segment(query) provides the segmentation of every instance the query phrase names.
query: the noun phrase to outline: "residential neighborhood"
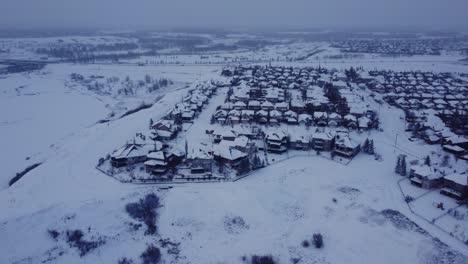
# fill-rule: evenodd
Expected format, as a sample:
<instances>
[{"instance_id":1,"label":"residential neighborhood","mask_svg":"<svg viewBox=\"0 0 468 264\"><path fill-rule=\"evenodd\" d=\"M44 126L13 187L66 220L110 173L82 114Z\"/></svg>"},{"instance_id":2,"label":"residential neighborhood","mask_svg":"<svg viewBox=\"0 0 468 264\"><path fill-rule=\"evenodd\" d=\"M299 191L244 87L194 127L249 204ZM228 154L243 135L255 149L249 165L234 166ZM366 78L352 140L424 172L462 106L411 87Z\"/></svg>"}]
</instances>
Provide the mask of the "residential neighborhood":
<instances>
[{"instance_id":1,"label":"residential neighborhood","mask_svg":"<svg viewBox=\"0 0 468 264\"><path fill-rule=\"evenodd\" d=\"M108 174L124 182L152 182L229 181L237 179L247 173L288 157L292 154L297 155L301 152L320 156L343 163L348 163L361 151L362 137L356 135L379 130L379 120L377 111L365 97L361 88L342 72L317 68L259 67L238 66L222 71L229 79L227 83L208 84L200 85L193 89L160 120L149 120L149 131L137 135L121 148L110 154L110 168L105 158L101 160L99 167Z\"/></svg>"}]
</instances>

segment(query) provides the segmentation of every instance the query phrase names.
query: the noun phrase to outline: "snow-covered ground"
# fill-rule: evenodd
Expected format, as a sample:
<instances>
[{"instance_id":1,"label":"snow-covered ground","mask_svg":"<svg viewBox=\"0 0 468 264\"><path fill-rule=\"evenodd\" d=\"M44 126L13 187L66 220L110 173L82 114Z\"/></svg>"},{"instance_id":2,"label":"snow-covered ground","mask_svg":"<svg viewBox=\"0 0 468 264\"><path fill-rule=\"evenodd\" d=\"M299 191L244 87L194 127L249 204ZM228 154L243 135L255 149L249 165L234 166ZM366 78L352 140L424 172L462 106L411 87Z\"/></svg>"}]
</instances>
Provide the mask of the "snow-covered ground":
<instances>
[{"instance_id":1,"label":"snow-covered ground","mask_svg":"<svg viewBox=\"0 0 468 264\"><path fill-rule=\"evenodd\" d=\"M141 253L150 242L161 248L159 240L168 238L175 243L180 243L178 258L162 249L164 263L241 263L241 256L270 254L281 263L290 263L293 258L304 263L468 263L468 246L411 213L398 187L399 176L394 175L394 167L397 155L405 152L411 159L422 158L432 151L440 151L440 146L431 146L410 141L405 137L402 111L391 107L372 105L379 110L383 131L359 135L374 139L376 152L382 156L383 161L377 161L371 156L362 153L346 166L317 156L297 157L279 162L236 182L183 184L164 190L162 186L123 184L101 173L94 168L98 160L122 144L137 133L148 130L148 119L158 120L186 94L186 88L219 76L221 66L165 66L83 65L56 64L47 66L41 73L7 75L0 78L0 117L2 174L0 180L0 245L0 263L115 263L124 256L138 262ZM67 89L64 84L72 72L143 79L145 74L172 79L182 85L165 90L162 97L150 108L111 122L96 124L97 120L106 117L110 110L105 105L116 101L96 97L94 93L78 89ZM158 209L157 235L144 235L144 228L136 230L128 223L135 223L125 212L125 205L154 192L161 198L162 207ZM48 230L63 231L82 228L86 239L101 237L107 242L97 249L82 257L61 238L56 241L48 235ZM437 63L427 62L382 62L365 63L366 67L392 67L466 71L466 66L444 62ZM222 90L199 117L200 121L185 133L191 142L202 140L206 135L201 136L213 110L224 98ZM45 162L30 172L15 184L7 188L8 180L25 167L39 161ZM300 243L310 239L315 232L324 236L324 249L303 248ZM398 211L420 226L422 231L394 212L386 209ZM335 62L326 66L356 66L357 61L343 63ZM449 216L443 216L438 223L443 224ZM302 67L318 63L299 63ZM419 203L430 204L431 199L427 201L423 199Z\"/></svg>"},{"instance_id":2,"label":"snow-covered ground","mask_svg":"<svg viewBox=\"0 0 468 264\"><path fill-rule=\"evenodd\" d=\"M203 81L219 78L219 67L209 66L136 67L121 65L93 65L51 64L40 72L5 75L0 80L0 126L1 130L0 145L6 150L1 152L0 158L5 161L0 179L0 189L6 188L10 179L14 177L16 173L35 163L45 161L56 149L58 140L66 141L68 137L93 124L99 120L104 119L113 111L119 116L126 111L138 107L142 102L151 103L172 91L184 91ZM70 87L66 85L70 80L71 73L109 77L117 76L122 80L128 76L136 80L143 80L146 74L156 78L167 78L174 81L173 85L147 96L130 96L125 100L116 97L99 95L80 86ZM173 100L180 100L184 94L182 94ZM120 146L127 138L114 147Z\"/></svg>"}]
</instances>

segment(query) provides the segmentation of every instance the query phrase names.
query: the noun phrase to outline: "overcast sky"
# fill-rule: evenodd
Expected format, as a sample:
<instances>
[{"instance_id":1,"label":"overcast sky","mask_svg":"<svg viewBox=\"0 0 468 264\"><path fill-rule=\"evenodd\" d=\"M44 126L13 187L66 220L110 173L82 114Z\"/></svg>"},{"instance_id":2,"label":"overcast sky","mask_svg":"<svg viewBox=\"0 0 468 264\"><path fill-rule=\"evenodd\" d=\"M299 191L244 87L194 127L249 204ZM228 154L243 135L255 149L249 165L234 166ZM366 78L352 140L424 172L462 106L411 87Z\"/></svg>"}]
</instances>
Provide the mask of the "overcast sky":
<instances>
[{"instance_id":1,"label":"overcast sky","mask_svg":"<svg viewBox=\"0 0 468 264\"><path fill-rule=\"evenodd\" d=\"M408 26L447 27L468 28L468 0L227 0L66 0L0 0L0 26L5 28L24 27L30 28L45 27L90 27L121 28L152 27L156 28L179 27L213 27L230 28L237 27L248 28L288 26L315 27L371 27Z\"/></svg>"}]
</instances>

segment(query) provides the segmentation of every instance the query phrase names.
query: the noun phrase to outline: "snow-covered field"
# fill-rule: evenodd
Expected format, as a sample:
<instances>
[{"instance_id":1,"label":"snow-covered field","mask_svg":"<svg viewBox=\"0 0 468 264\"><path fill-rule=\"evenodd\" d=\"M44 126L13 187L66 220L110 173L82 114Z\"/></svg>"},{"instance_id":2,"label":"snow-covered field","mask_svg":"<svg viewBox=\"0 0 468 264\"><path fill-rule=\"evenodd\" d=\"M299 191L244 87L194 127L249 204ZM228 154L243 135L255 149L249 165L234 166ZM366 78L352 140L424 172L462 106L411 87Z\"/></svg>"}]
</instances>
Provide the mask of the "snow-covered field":
<instances>
[{"instance_id":1,"label":"snow-covered field","mask_svg":"<svg viewBox=\"0 0 468 264\"><path fill-rule=\"evenodd\" d=\"M392 107L373 105L380 113L383 131L360 135L374 139L376 151L384 160L378 161L366 154L360 154L347 166L315 156L286 159L236 182L183 184L171 186L123 184L101 173L94 168L98 159L106 155L138 132L147 130L149 118L158 119L179 101L189 88L200 82L218 78L222 66L146 66L53 64L39 72L1 76L0 82L0 122L2 173L0 177L0 263L115 263L123 257L132 258L135 264L149 243L162 248L163 263L242 263L242 256L271 255L281 263L468 263L468 246L411 213L400 192L394 170L397 155L403 152L413 158L421 158L435 150L440 152L440 146L431 146L409 141L404 135L403 112ZM161 97L152 107L107 123L95 123L107 116L117 101L112 97L103 97L79 87L68 89L65 85L72 72L123 78L143 79L146 74L172 79L175 84L155 95ZM148 192L160 196L162 207L158 208L157 235L144 235L144 228L134 229L135 222L125 211L125 205L144 197ZM368 62L353 61L326 63L326 67L344 67L357 66L403 69L421 68L421 70L466 71L466 66L446 61L397 62L389 60L379 63L378 58ZM83 257L66 243L63 231L81 229L89 240L101 238L106 242ZM15 173L36 162L44 162L9 188L8 183ZM303 247L301 242L311 239L314 233L322 233L325 248ZM190 131L204 131L202 122L186 133L190 140L197 141L202 137ZM202 119L207 121L214 107L223 99L219 96ZM163 248L160 239L167 239L179 245ZM287 65L317 66L317 62L287 63ZM437 197L428 196L416 203L430 204ZM55 240L48 234L48 230L56 230L62 234ZM395 149L395 134L400 135ZM442 226L446 220L445 215L439 221ZM432 209L423 212L434 216Z\"/></svg>"},{"instance_id":2,"label":"snow-covered field","mask_svg":"<svg viewBox=\"0 0 468 264\"><path fill-rule=\"evenodd\" d=\"M185 90L200 82L212 80L219 77L219 68L210 66L137 67L117 65L92 65L52 64L40 72L6 75L0 79L0 121L1 133L0 144L5 150L0 154L0 158L5 161L0 179L0 189L6 188L10 179L14 177L16 173L35 163L44 161L53 153L57 151L56 143L60 140L66 141L68 136L77 133L82 129L95 124L98 120L105 119L112 112L119 116L128 110L136 108L143 102L152 103L170 91ZM127 76L137 80L142 80L147 74L156 78L166 78L174 80L174 84L149 95L129 96L125 99L117 97L99 95L80 86L70 87L66 85L69 81L71 72L86 75L98 75L106 77L116 76L123 80ZM182 94L173 100L181 100Z\"/></svg>"}]
</instances>

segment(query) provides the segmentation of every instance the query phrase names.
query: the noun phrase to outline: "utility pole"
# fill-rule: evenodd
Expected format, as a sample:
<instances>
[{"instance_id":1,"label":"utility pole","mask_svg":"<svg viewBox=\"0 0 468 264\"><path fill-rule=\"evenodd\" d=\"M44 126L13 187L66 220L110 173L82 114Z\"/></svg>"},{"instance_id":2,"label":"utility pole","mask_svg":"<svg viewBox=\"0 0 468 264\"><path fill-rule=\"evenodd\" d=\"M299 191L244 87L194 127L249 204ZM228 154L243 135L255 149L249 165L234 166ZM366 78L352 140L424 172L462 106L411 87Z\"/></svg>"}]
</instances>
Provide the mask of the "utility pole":
<instances>
[{"instance_id":1,"label":"utility pole","mask_svg":"<svg viewBox=\"0 0 468 264\"><path fill-rule=\"evenodd\" d=\"M394 153L396 153L396 149L397 143L398 133L396 133L395 140L394 149Z\"/></svg>"}]
</instances>

